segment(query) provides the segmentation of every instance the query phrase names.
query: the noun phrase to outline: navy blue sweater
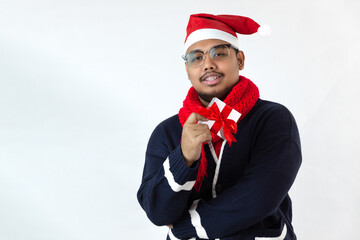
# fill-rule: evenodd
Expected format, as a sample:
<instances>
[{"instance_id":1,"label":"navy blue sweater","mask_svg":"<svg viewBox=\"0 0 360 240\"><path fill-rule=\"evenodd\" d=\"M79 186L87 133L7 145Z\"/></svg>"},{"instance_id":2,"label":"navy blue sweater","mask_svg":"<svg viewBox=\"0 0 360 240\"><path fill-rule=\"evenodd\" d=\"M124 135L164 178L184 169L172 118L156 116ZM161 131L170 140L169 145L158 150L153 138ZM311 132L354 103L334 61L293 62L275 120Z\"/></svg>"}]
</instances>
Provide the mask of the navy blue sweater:
<instances>
[{"instance_id":1,"label":"navy blue sweater","mask_svg":"<svg viewBox=\"0 0 360 240\"><path fill-rule=\"evenodd\" d=\"M177 115L173 116L159 124L152 134L148 144L142 181L137 197L140 204L151 221L158 226L173 224L173 229L169 231L167 239L213 239L234 240L261 239L265 237L273 237L273 239L296 239L291 223L292 217L292 207L288 192L295 179L296 175L301 164L301 151L299 135L295 120L290 112L283 105L259 99L247 116L238 123L238 129L235 135L237 142L233 142L230 148L225 140L218 159L211 144L205 146L205 151L208 161L207 174L198 193L193 188L199 166L198 162L191 167L187 167L181 152L180 143L182 128Z\"/></svg>"}]
</instances>

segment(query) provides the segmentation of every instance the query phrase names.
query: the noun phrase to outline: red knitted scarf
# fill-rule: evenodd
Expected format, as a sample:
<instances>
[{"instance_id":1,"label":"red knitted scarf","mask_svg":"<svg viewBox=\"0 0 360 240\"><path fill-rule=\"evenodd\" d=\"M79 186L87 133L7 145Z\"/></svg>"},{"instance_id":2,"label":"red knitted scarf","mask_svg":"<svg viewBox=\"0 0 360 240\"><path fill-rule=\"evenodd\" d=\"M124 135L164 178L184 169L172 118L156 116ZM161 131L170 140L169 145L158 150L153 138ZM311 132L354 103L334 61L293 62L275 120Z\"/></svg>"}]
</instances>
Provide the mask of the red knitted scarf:
<instances>
[{"instance_id":1,"label":"red knitted scarf","mask_svg":"<svg viewBox=\"0 0 360 240\"><path fill-rule=\"evenodd\" d=\"M239 81L233 88L224 101L228 105L236 110L242 114L238 122L242 120L249 112L255 104L259 97L259 91L257 87L253 82L246 78L240 75ZM183 107L179 111L179 119L182 127L186 121L191 113L197 111L199 107L203 107L194 88L191 87L183 103ZM200 164L195 186L195 188L198 192L200 190L201 184L206 174L207 164L207 160L205 156L204 147L202 147L201 154ZM219 158L219 156L222 143L222 139L212 132L212 143L214 147L216 153Z\"/></svg>"}]
</instances>

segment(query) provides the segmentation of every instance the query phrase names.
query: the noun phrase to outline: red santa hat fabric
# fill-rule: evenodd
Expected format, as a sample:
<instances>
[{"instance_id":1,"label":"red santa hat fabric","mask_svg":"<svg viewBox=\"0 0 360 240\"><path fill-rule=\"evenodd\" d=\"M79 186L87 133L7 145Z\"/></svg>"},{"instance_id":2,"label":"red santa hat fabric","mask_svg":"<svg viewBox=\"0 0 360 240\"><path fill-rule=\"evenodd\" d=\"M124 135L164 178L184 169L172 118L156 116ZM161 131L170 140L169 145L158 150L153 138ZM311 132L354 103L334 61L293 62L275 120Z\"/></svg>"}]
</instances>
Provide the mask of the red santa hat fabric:
<instances>
[{"instance_id":1,"label":"red santa hat fabric","mask_svg":"<svg viewBox=\"0 0 360 240\"><path fill-rule=\"evenodd\" d=\"M185 41L185 51L194 43L202 40L211 39L219 39L227 42L231 44L235 47L239 49L239 45L237 35L236 33L243 34L252 34L258 32L263 36L267 38L270 34L270 30L269 27L265 25L261 26L253 20L247 17L242 16L230 15L216 15L201 13L191 15L188 24L187 29L187 33Z\"/></svg>"}]
</instances>

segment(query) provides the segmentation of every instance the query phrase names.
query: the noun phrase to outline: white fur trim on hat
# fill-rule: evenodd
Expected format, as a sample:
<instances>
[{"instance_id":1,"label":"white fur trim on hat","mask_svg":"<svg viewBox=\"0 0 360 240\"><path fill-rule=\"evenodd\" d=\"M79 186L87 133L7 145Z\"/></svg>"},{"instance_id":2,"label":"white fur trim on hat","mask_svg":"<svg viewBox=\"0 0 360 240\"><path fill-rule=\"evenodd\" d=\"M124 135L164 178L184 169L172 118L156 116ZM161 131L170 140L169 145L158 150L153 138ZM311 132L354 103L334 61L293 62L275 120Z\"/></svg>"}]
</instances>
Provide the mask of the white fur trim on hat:
<instances>
[{"instance_id":1,"label":"white fur trim on hat","mask_svg":"<svg viewBox=\"0 0 360 240\"><path fill-rule=\"evenodd\" d=\"M237 37L234 36L226 32L216 29L212 29L208 28L210 29L200 29L193 32L189 35L185 43L185 53L189 47L193 44L199 41L209 39L217 39L225 41L231 44L238 49L239 49L239 45Z\"/></svg>"}]
</instances>

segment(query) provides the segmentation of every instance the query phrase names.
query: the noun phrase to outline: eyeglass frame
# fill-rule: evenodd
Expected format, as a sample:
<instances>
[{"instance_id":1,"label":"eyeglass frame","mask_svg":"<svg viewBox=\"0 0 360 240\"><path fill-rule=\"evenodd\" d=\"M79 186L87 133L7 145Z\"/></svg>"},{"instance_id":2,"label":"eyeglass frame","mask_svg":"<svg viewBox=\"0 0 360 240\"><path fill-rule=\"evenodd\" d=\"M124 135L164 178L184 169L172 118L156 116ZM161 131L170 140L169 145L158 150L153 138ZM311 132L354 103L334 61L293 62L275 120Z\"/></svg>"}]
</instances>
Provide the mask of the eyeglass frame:
<instances>
[{"instance_id":1,"label":"eyeglass frame","mask_svg":"<svg viewBox=\"0 0 360 240\"><path fill-rule=\"evenodd\" d=\"M215 46L214 46L208 50L204 52L200 50L195 50L190 52L183 55L182 56L183 60L188 64L187 60L187 56L191 53L196 52L200 52L205 56L206 53L209 53L210 58L213 59L210 54L210 50L211 51L215 48L222 46L226 46L228 49L229 51L231 47L232 48L235 50L236 54L240 50L238 49L231 44L220 44ZM203 65L205 58L204 58L203 63L200 65L195 67L199 67ZM190 64L189 66L191 66ZM229 52L230 54L230 51Z\"/></svg>"}]
</instances>

